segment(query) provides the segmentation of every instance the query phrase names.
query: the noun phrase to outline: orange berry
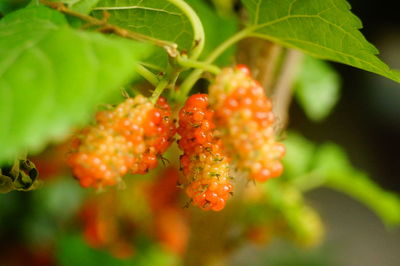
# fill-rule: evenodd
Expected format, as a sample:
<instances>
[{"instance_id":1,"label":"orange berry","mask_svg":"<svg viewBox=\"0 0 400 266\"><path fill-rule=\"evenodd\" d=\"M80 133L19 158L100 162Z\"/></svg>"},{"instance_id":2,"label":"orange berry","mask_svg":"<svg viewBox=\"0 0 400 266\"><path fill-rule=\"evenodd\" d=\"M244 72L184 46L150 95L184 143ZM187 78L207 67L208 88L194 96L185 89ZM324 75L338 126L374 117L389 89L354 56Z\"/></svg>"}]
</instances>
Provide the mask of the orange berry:
<instances>
[{"instance_id":1,"label":"orange berry","mask_svg":"<svg viewBox=\"0 0 400 266\"><path fill-rule=\"evenodd\" d=\"M196 94L189 97L179 114L180 118L178 132L182 137L178 142L179 146L184 152L180 159L183 172L187 181L186 192L189 198L193 199L193 205L197 206L204 210L211 210L218 211L223 209L233 187L230 183L228 158L225 155L222 144L215 136L215 128L213 120L213 116L214 112L209 108L208 100L208 96L204 94Z\"/></svg>"},{"instance_id":2,"label":"orange berry","mask_svg":"<svg viewBox=\"0 0 400 266\"><path fill-rule=\"evenodd\" d=\"M141 96L127 99L112 110L104 111L99 112L96 116L97 124L89 127L83 130L74 145L72 153L69 155L68 162L72 169L75 176L80 182L82 186L101 187L118 183L122 176L129 172L135 174L139 173L143 174L157 166L157 157L164 153L171 143L176 130L174 122L171 118L171 110L164 98L160 98L154 106L147 98Z\"/></svg>"},{"instance_id":3,"label":"orange berry","mask_svg":"<svg viewBox=\"0 0 400 266\"><path fill-rule=\"evenodd\" d=\"M282 174L283 168L280 161L284 155L285 151L283 144L276 142L273 131L274 121L274 116L272 112L272 105L270 99L264 94L264 90L256 80L252 79L249 69L243 65L238 65L234 68L225 68L216 78L215 82L209 87L210 103L215 111L215 121L220 130L221 136L228 151L234 155L235 162L240 169L249 173L250 178L260 181L265 181L270 178L277 177Z\"/></svg>"}]
</instances>

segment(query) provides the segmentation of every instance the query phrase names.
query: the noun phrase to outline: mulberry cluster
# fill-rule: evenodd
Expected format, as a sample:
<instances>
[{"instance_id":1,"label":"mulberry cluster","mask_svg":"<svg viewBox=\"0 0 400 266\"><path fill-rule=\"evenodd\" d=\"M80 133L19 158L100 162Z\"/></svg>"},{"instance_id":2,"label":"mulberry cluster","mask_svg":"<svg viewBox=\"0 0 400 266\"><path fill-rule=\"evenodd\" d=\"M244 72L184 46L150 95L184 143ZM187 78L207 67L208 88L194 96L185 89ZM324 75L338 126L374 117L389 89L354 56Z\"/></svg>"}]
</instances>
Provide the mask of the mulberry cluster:
<instances>
[{"instance_id":1,"label":"mulberry cluster","mask_svg":"<svg viewBox=\"0 0 400 266\"><path fill-rule=\"evenodd\" d=\"M185 180L185 190L192 203L204 210L218 211L223 209L233 189L230 174L230 160L242 171L247 172L252 180L264 181L281 175L283 168L281 160L285 153L285 147L274 139L274 117L270 100L266 97L260 84L252 78L246 66L239 65L234 68L225 68L209 88L209 94L196 94L189 97L179 113L179 128L175 129L175 122L172 118L171 109L164 98L159 98L156 104L142 96L128 99L113 109L100 112L96 115L96 124L85 128L75 140L73 150L69 155L68 162L83 187L101 187L117 184L126 173L143 174L157 166L157 159L164 153L171 143L176 132L181 136L178 144L183 153L180 159L181 167Z\"/></svg>"},{"instance_id":2,"label":"mulberry cluster","mask_svg":"<svg viewBox=\"0 0 400 266\"><path fill-rule=\"evenodd\" d=\"M101 187L118 183L123 175L128 173L137 174L144 174L150 169L156 168L157 162L157 157L163 153L171 143L176 130L174 122L171 118L171 111L169 106L164 98L160 98L154 106L146 97L138 96L134 98L129 98L112 110L99 112L96 116L96 125L90 126L82 131L78 138L74 140L73 150L69 156L68 163L72 167L74 175L80 182L83 187Z\"/></svg>"},{"instance_id":3,"label":"mulberry cluster","mask_svg":"<svg viewBox=\"0 0 400 266\"><path fill-rule=\"evenodd\" d=\"M179 125L178 132L181 137L178 143L180 148L185 152L180 159L183 172L187 182L186 193L192 200L194 205L200 207L201 209L218 211L223 209L230 194L233 188L230 182L228 157L224 154L222 141L215 136L215 126L213 122L213 117L214 113L210 108L208 101L208 96L204 94L196 94L189 97L179 114Z\"/></svg>"},{"instance_id":4,"label":"mulberry cluster","mask_svg":"<svg viewBox=\"0 0 400 266\"><path fill-rule=\"evenodd\" d=\"M240 169L244 170L249 172L252 179L259 181L266 181L267 179L280 176L283 170L283 167L280 161L286 152L283 144L275 141L273 126L274 126L274 117L271 102L265 95L264 91L260 84L251 77L250 72L246 66L239 65L234 68L225 68L217 77L215 83L209 87L210 103L215 111L215 120L220 130L225 145Z\"/></svg>"}]
</instances>

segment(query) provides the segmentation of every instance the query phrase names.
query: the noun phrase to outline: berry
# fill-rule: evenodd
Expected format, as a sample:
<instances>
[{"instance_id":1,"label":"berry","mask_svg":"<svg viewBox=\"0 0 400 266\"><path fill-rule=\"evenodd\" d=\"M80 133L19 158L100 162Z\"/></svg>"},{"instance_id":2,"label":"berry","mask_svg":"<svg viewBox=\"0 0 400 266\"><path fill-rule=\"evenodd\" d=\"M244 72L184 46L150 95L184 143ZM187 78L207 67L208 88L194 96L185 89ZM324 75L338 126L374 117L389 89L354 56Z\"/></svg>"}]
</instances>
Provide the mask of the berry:
<instances>
[{"instance_id":1,"label":"berry","mask_svg":"<svg viewBox=\"0 0 400 266\"><path fill-rule=\"evenodd\" d=\"M236 155L232 157L240 169L247 171L252 179L259 181L264 181L281 175L283 167L280 161L285 153L285 148L282 144L275 141L273 126L274 126L274 116L272 112L272 105L270 99L265 96L264 91L261 85L251 77L249 69L243 65L239 65L234 68L226 68L217 76L215 82L209 87L210 99L210 103L215 111L215 121L220 130L222 138L227 149L230 153Z\"/></svg>"},{"instance_id":2,"label":"berry","mask_svg":"<svg viewBox=\"0 0 400 266\"><path fill-rule=\"evenodd\" d=\"M182 135L178 143L184 153L180 159L183 172L187 182L186 193L192 200L194 205L200 207L201 209L218 211L223 209L233 187L230 182L228 157L225 154L222 143L215 135L215 126L213 122L213 117L214 113L210 108L208 102L208 96L205 94L195 94L188 98L184 107L180 110L179 117L179 123L178 134Z\"/></svg>"},{"instance_id":3,"label":"berry","mask_svg":"<svg viewBox=\"0 0 400 266\"><path fill-rule=\"evenodd\" d=\"M79 149L71 154L68 159L68 164L72 167L75 177L79 179L80 183L83 187L101 187L109 185L114 185L119 182L121 177L127 173L129 167L132 166L135 159L130 151L129 141L122 136L115 134L115 131L100 125L90 127L82 132L82 139L79 146Z\"/></svg>"},{"instance_id":4,"label":"berry","mask_svg":"<svg viewBox=\"0 0 400 266\"><path fill-rule=\"evenodd\" d=\"M160 98L154 106L146 97L138 96L134 98L129 98L112 110L102 111L96 114L96 125L86 128L74 141L72 153L69 155L68 162L72 168L75 176L80 182L83 187L101 187L118 183L123 175L128 173L137 174L143 174L157 166L157 159L169 146L172 142L175 131L175 126L174 122L171 118L171 111L169 106L164 98Z\"/></svg>"}]
</instances>

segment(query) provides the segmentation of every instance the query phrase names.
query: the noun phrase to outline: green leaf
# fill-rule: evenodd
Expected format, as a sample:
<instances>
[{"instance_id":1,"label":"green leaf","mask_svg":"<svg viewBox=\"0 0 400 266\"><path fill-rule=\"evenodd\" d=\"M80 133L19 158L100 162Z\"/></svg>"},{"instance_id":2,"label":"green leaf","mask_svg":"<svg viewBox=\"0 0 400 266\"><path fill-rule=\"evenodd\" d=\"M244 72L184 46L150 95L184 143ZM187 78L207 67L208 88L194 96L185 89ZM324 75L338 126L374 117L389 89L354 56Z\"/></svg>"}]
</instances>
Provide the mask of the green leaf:
<instances>
[{"instance_id":1,"label":"green leaf","mask_svg":"<svg viewBox=\"0 0 400 266\"><path fill-rule=\"evenodd\" d=\"M0 123L1 127L0 136L0 163L27 149L33 152L37 151L52 139L61 138L68 134L72 127L82 125L89 117L98 103L102 102L105 97L135 77L134 66L138 59L149 54L146 46L131 41L103 36L99 34L79 31L69 28L64 16L56 11L40 6L36 6L20 10L10 14L0 21Z\"/></svg>"},{"instance_id":2,"label":"green leaf","mask_svg":"<svg viewBox=\"0 0 400 266\"><path fill-rule=\"evenodd\" d=\"M72 5L71 8L72 9L78 12L85 14L87 14L98 4L99 0L80 0L80 1Z\"/></svg>"},{"instance_id":3,"label":"green leaf","mask_svg":"<svg viewBox=\"0 0 400 266\"><path fill-rule=\"evenodd\" d=\"M329 64L321 60L316 59L312 57L306 56L303 63L301 70L297 78L295 91L297 99L303 108L307 116L314 121L320 121L327 117L339 99L340 81L340 77Z\"/></svg>"},{"instance_id":4,"label":"green leaf","mask_svg":"<svg viewBox=\"0 0 400 266\"><path fill-rule=\"evenodd\" d=\"M151 0L141 1L143 0L123 0L119 1L111 0L100 0L93 14L98 17L103 17L102 11L106 11L110 14L109 23L161 40L173 42L178 44L178 49L182 51L184 50L189 51L194 44L192 27L187 17L178 8L167 1ZM165 66L168 60L167 55L162 49L158 49L158 51L150 61L159 65Z\"/></svg>"},{"instance_id":5,"label":"green leaf","mask_svg":"<svg viewBox=\"0 0 400 266\"><path fill-rule=\"evenodd\" d=\"M241 0L248 10L250 29L253 33L250 35L267 39L280 43L286 46L299 49L313 56L346 64L387 77L397 82L400 82L400 72L391 69L377 57L378 51L374 46L367 41L359 30L362 26L361 22L355 15L350 12L350 5L344 0L332 0L328 1L312 0Z\"/></svg>"},{"instance_id":6,"label":"green leaf","mask_svg":"<svg viewBox=\"0 0 400 266\"><path fill-rule=\"evenodd\" d=\"M230 14L234 12L234 10L235 0L211 0L211 1L215 7L218 11L219 13L226 14Z\"/></svg>"},{"instance_id":7,"label":"green leaf","mask_svg":"<svg viewBox=\"0 0 400 266\"><path fill-rule=\"evenodd\" d=\"M345 193L363 203L371 209L389 226L400 225L400 197L393 193L388 192L382 189L375 183L368 178L367 174L353 168L350 163L348 158L345 153L341 148L334 144L329 143L320 147L316 155L315 162L315 168L314 172L325 177L325 185L332 188Z\"/></svg>"}]
</instances>

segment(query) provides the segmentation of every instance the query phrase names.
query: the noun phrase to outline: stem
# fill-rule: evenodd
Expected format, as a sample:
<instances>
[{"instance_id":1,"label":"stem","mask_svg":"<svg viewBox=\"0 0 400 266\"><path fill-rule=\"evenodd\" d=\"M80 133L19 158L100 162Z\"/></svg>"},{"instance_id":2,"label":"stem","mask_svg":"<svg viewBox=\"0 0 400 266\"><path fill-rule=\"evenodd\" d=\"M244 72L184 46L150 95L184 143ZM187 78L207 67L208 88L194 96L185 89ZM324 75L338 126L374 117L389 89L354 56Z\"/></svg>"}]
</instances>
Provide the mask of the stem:
<instances>
[{"instance_id":1,"label":"stem","mask_svg":"<svg viewBox=\"0 0 400 266\"><path fill-rule=\"evenodd\" d=\"M238 32L222 43L209 55L205 61L205 62L210 63L211 63L215 60L228 48L237 42L247 37L252 31L250 28L246 28Z\"/></svg>"},{"instance_id":2,"label":"stem","mask_svg":"<svg viewBox=\"0 0 400 266\"><path fill-rule=\"evenodd\" d=\"M147 68L140 64L137 64L135 67L136 71L144 78L150 83L154 86L157 86L159 82L159 80L156 75L147 69Z\"/></svg>"},{"instance_id":3,"label":"stem","mask_svg":"<svg viewBox=\"0 0 400 266\"><path fill-rule=\"evenodd\" d=\"M272 86L276 77L276 70L280 64L279 63L280 55L283 50L282 46L279 45L270 41L259 38L250 38L243 40L238 43L237 53L236 57L236 61L247 65L251 71L253 78L259 81L262 86L265 90L266 94L269 95ZM252 49L248 49L249 46Z\"/></svg>"},{"instance_id":4,"label":"stem","mask_svg":"<svg viewBox=\"0 0 400 266\"><path fill-rule=\"evenodd\" d=\"M214 65L209 64L205 62L192 60L184 57L178 56L176 59L178 64L184 67L191 68L196 68L213 73L213 74L217 74L221 71L220 68Z\"/></svg>"},{"instance_id":5,"label":"stem","mask_svg":"<svg viewBox=\"0 0 400 266\"><path fill-rule=\"evenodd\" d=\"M216 59L228 48L235 43L248 36L251 32L252 31L247 28L245 29L240 31L228 39L216 48L207 58L204 62L208 64L210 64ZM181 85L179 96L179 100L183 100L187 95L191 89L192 87L197 81L200 78L203 71L202 69L196 69L189 75Z\"/></svg>"},{"instance_id":6,"label":"stem","mask_svg":"<svg viewBox=\"0 0 400 266\"><path fill-rule=\"evenodd\" d=\"M150 101L154 104L167 86L168 84L168 80L166 79L164 79L160 81L154 90L150 98Z\"/></svg>"},{"instance_id":7,"label":"stem","mask_svg":"<svg viewBox=\"0 0 400 266\"><path fill-rule=\"evenodd\" d=\"M147 68L155 70L159 72L163 72L166 70L161 67L147 62L139 62L139 64Z\"/></svg>"},{"instance_id":8,"label":"stem","mask_svg":"<svg viewBox=\"0 0 400 266\"><path fill-rule=\"evenodd\" d=\"M200 20L197 14L192 8L192 7L182 0L166 0L168 1L180 9L186 16L189 20L192 26L194 35L194 44L192 50L191 49L190 59L195 60L199 57L203 49L205 41L205 36L204 29Z\"/></svg>"},{"instance_id":9,"label":"stem","mask_svg":"<svg viewBox=\"0 0 400 266\"><path fill-rule=\"evenodd\" d=\"M298 69L300 64L303 57L302 53L296 50L289 49L287 53L281 72L279 76L274 90L273 101L274 105L273 110L275 114L279 120L280 124L280 130L285 128L288 120L288 116L289 106L291 101L292 95L292 87L297 74Z\"/></svg>"},{"instance_id":10,"label":"stem","mask_svg":"<svg viewBox=\"0 0 400 266\"><path fill-rule=\"evenodd\" d=\"M265 90L268 96L270 92L276 77L276 70L278 67L278 62L281 54L283 50L283 47L275 43L271 42L266 57L265 63L262 67L262 71L263 75L260 75L259 79L258 79L265 89Z\"/></svg>"},{"instance_id":11,"label":"stem","mask_svg":"<svg viewBox=\"0 0 400 266\"><path fill-rule=\"evenodd\" d=\"M172 42L161 40L145 35L128 30L109 23L104 19L97 19L97 18L76 12L66 7L63 3L47 1L48 0L40 0L41 3L47 6L57 10L65 14L76 17L80 19L89 23L90 25L102 27L102 30L115 33L115 34L125 38L146 42L150 43L163 48L167 51L170 56L175 57L178 53L177 48L177 44Z\"/></svg>"}]
</instances>

